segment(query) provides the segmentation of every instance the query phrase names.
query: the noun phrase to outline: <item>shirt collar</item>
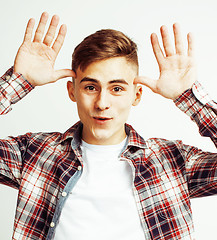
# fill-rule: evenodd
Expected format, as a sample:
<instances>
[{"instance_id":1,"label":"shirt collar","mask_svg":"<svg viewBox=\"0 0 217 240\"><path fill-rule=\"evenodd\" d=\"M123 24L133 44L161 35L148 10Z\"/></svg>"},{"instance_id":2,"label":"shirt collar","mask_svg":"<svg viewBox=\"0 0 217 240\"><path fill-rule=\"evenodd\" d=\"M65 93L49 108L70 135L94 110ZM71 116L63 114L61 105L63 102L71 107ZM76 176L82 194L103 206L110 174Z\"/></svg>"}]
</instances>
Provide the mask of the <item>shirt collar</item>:
<instances>
[{"instance_id":1,"label":"shirt collar","mask_svg":"<svg viewBox=\"0 0 217 240\"><path fill-rule=\"evenodd\" d=\"M66 140L71 139L71 144L74 149L79 147L81 144L81 135L83 127L83 124L79 121L65 132L61 137L59 142L62 144L66 141ZM140 148L147 148L147 146L145 140L135 131L131 125L127 124L125 124L125 130L128 137L128 139L127 148L131 146L131 147Z\"/></svg>"},{"instance_id":2,"label":"shirt collar","mask_svg":"<svg viewBox=\"0 0 217 240\"><path fill-rule=\"evenodd\" d=\"M60 144L64 144L64 142L68 141L66 140L71 140L72 142L72 147L73 145L76 149L79 145L80 147L81 141L81 136L83 125L80 121L78 122L71 127L64 133L62 135L59 141Z\"/></svg>"},{"instance_id":3,"label":"shirt collar","mask_svg":"<svg viewBox=\"0 0 217 240\"><path fill-rule=\"evenodd\" d=\"M130 146L138 148L147 148L147 145L145 141L134 129L131 125L127 124L125 124L125 130L128 137L128 142L127 146L129 147Z\"/></svg>"}]
</instances>

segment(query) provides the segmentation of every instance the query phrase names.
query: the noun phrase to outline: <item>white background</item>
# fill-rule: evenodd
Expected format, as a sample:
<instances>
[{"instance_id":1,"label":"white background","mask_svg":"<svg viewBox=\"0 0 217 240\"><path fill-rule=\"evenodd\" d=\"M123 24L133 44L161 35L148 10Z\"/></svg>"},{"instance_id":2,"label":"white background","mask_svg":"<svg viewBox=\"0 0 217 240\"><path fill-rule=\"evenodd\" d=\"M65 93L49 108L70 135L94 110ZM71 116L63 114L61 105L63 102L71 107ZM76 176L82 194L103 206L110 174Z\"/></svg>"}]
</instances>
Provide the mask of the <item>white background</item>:
<instances>
[{"instance_id":1,"label":"white background","mask_svg":"<svg viewBox=\"0 0 217 240\"><path fill-rule=\"evenodd\" d=\"M38 20L42 11L47 11L50 15L59 14L62 23L66 23L68 27L68 33L64 44L56 63L56 68L70 68L71 62L71 55L75 46L86 36L102 28L111 28L123 31L137 43L139 48L140 74L155 78L158 78L158 68L153 55L149 37L152 32L159 33L159 27L163 24L168 26L172 35L172 24L178 21L182 26L183 38L186 44L186 34L192 30L196 40L196 54L198 69L198 80L204 84L212 97L216 100L217 84L216 70L217 66L217 5L216 0L146 0L91 0L33 0L8 0L1 3L0 26L0 73L3 74L13 63L16 52L22 41L27 21L31 16ZM2 116L0 121L1 127L0 137L22 134L27 132L52 131L64 131L78 120L75 105L67 98L66 79L54 84L36 88L24 99L16 105L8 115ZM216 152L213 143L208 139L203 138L199 135L196 125L178 109L174 105L171 101L155 95L148 89L144 87L144 96L139 106L134 108L128 122L145 138L154 137L161 137L169 139L182 139L184 143L196 146L208 151ZM196 239L201 240L207 239L212 240L217 239L216 234L217 223L216 219L217 211L217 196L192 200L193 215L196 232ZM11 240L14 214L16 205L17 191L1 185L0 190L0 240Z\"/></svg>"}]
</instances>

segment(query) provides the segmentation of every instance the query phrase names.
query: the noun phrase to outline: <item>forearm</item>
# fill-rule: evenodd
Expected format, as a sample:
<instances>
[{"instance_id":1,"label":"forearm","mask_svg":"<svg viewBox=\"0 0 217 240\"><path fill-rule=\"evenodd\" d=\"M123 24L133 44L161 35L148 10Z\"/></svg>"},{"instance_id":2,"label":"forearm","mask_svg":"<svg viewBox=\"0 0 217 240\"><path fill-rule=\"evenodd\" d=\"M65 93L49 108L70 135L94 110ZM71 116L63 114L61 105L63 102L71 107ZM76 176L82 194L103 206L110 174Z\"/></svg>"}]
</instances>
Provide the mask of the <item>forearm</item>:
<instances>
[{"instance_id":1,"label":"forearm","mask_svg":"<svg viewBox=\"0 0 217 240\"><path fill-rule=\"evenodd\" d=\"M209 96L205 91L200 83L196 82L191 89L190 89L186 91L174 101L177 107L185 113L198 125L200 134L205 137L210 137L216 146L217 146L217 104L212 100L211 100Z\"/></svg>"},{"instance_id":2,"label":"forearm","mask_svg":"<svg viewBox=\"0 0 217 240\"><path fill-rule=\"evenodd\" d=\"M8 113L11 109L11 105L16 103L28 94L33 88L33 87L21 74L13 72L13 68L11 68L1 77L0 78L0 115Z\"/></svg>"}]
</instances>

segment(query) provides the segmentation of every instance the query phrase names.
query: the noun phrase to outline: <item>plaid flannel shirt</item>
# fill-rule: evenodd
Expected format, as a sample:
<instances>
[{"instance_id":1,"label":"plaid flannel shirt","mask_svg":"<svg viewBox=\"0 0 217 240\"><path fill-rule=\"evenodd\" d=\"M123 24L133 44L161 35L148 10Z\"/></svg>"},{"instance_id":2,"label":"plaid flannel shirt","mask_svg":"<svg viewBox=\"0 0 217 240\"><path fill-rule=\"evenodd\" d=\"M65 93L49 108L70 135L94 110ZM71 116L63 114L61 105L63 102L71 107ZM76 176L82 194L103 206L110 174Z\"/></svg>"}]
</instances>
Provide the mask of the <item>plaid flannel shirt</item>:
<instances>
[{"instance_id":1,"label":"plaid flannel shirt","mask_svg":"<svg viewBox=\"0 0 217 240\"><path fill-rule=\"evenodd\" d=\"M126 131L128 135L128 145L119 158L128 162L133 169L134 181L133 189L138 210L144 232L144 239L164 240L173 239L193 239L193 230L192 215L189 198L207 196L217 193L217 154L202 151L194 147L185 145L180 141L171 141L153 138L145 141L132 127L126 124ZM9 137L0 141L0 182L4 184L18 189L18 199L15 217L13 239L53 239L56 225L68 194L76 183L82 173L82 155L80 147L82 124L79 122L63 134L57 132L49 133L29 133L16 137ZM182 94L179 98L175 100L175 104L191 118L198 125L201 135L208 137L217 145L217 104L209 99L208 95L203 90L200 84L196 82L193 87ZM0 110L3 115L11 109L11 105L21 99L34 88L28 83L21 74L13 73L11 68L0 80Z\"/></svg>"}]
</instances>

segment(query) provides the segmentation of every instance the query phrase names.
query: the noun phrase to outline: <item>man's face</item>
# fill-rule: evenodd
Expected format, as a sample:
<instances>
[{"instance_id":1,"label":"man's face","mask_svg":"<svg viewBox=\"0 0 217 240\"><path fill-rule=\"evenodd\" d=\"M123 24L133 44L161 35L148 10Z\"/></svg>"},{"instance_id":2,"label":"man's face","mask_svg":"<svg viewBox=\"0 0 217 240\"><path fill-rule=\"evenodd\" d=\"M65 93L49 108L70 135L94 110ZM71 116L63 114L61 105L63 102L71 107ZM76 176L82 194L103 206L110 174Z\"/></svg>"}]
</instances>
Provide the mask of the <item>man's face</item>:
<instances>
[{"instance_id":1,"label":"man's face","mask_svg":"<svg viewBox=\"0 0 217 240\"><path fill-rule=\"evenodd\" d=\"M134 79L137 75L137 68L132 64L128 63L124 57L117 57L91 63L83 72L79 69L77 70L75 82L68 82L68 92L71 99L77 103L78 114L83 125L82 139L90 144L105 145L116 144L120 142L126 137L125 130L125 125L132 105L136 106L139 102L141 97L142 91L141 87L133 84Z\"/></svg>"}]
</instances>

